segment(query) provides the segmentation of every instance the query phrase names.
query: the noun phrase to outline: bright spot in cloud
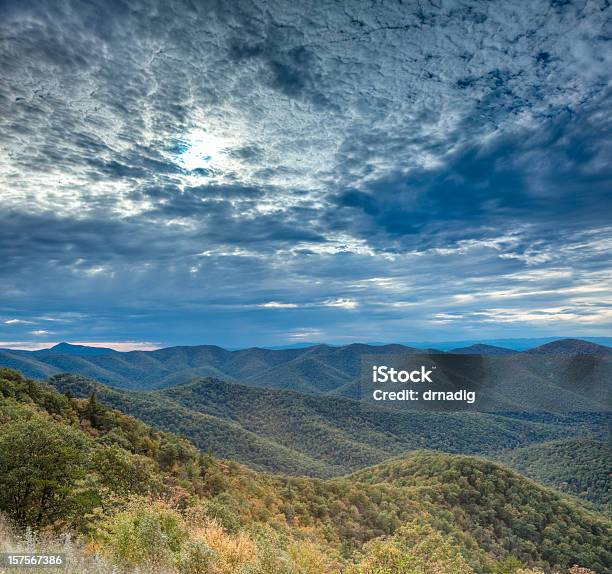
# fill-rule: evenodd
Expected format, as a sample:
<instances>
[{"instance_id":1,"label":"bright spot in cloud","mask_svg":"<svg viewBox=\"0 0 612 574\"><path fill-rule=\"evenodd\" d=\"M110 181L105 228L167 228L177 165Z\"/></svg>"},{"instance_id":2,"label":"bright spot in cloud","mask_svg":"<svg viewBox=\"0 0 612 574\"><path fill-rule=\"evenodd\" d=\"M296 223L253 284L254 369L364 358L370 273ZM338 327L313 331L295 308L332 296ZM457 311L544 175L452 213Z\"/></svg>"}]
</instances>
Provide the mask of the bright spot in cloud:
<instances>
[{"instance_id":1,"label":"bright spot in cloud","mask_svg":"<svg viewBox=\"0 0 612 574\"><path fill-rule=\"evenodd\" d=\"M339 299L325 301L324 305L328 307L335 307L347 309L354 309L358 307L358 303L356 300L339 298Z\"/></svg>"},{"instance_id":2,"label":"bright spot in cloud","mask_svg":"<svg viewBox=\"0 0 612 574\"><path fill-rule=\"evenodd\" d=\"M202 130L194 130L188 134L182 143L178 158L178 162L182 168L188 171L193 171L198 169L215 171L216 170L225 171L229 166L231 161L227 153L233 144L227 139Z\"/></svg>"},{"instance_id":3,"label":"bright spot in cloud","mask_svg":"<svg viewBox=\"0 0 612 574\"><path fill-rule=\"evenodd\" d=\"M41 330L35 330L31 331L32 334L36 336L40 336L49 334L50 332L50 331L39 329Z\"/></svg>"},{"instance_id":4,"label":"bright spot in cloud","mask_svg":"<svg viewBox=\"0 0 612 574\"><path fill-rule=\"evenodd\" d=\"M297 308L297 304L291 303L287 303L272 301L260 305L260 307L265 308L287 309L288 308Z\"/></svg>"},{"instance_id":5,"label":"bright spot in cloud","mask_svg":"<svg viewBox=\"0 0 612 574\"><path fill-rule=\"evenodd\" d=\"M318 338L324 337L324 331L317 329L302 329L288 333L288 339L293 342L306 342L314 340Z\"/></svg>"},{"instance_id":6,"label":"bright spot in cloud","mask_svg":"<svg viewBox=\"0 0 612 574\"><path fill-rule=\"evenodd\" d=\"M106 268L103 266L97 266L85 270L84 273L89 276L93 276L97 275L106 271Z\"/></svg>"}]
</instances>

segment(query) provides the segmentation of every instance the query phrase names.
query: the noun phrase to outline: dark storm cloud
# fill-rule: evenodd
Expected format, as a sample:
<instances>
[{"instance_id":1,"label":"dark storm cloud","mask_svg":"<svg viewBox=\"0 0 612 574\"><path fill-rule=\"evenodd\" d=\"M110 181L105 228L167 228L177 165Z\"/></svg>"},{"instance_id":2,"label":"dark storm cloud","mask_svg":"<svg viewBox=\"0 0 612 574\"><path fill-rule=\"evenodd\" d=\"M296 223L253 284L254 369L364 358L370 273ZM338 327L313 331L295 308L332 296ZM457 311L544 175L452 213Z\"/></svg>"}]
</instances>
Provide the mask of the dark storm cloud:
<instances>
[{"instance_id":1,"label":"dark storm cloud","mask_svg":"<svg viewBox=\"0 0 612 574\"><path fill-rule=\"evenodd\" d=\"M0 342L83 338L262 344L296 340L386 340L540 334L600 334L610 327L611 170L610 7L604 2L477 2L409 3L315 2L78 2L4 2L0 11L0 200Z\"/></svg>"},{"instance_id":2,"label":"dark storm cloud","mask_svg":"<svg viewBox=\"0 0 612 574\"><path fill-rule=\"evenodd\" d=\"M608 225L612 209L612 195L609 190L612 179L612 164L606 159L612 155L612 102L606 91L602 97L575 113L566 112L538 124L535 128L523 129L490 138L485 142L468 142L446 156L439 166L417 169L408 174L394 174L368 185L364 191L351 190L332 194L331 202L335 207L330 216L331 225L337 228L348 228L373 242L377 237L380 246L389 245L390 239L399 238L404 245L442 244L446 242L498 234L501 229L510 229L527 224L531 226L529 233L536 239L546 239L546 234L561 228L571 232L582 229ZM421 233L429 226L436 227L440 222L447 232Z\"/></svg>"}]
</instances>

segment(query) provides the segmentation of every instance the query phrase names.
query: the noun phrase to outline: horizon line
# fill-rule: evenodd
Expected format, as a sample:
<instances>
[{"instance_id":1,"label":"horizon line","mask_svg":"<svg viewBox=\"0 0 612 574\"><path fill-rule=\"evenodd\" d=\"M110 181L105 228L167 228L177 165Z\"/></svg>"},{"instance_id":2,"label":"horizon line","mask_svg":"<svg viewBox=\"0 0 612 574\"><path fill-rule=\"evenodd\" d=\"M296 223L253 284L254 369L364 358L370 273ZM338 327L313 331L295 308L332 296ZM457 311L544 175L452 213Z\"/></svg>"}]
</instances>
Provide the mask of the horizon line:
<instances>
[{"instance_id":1,"label":"horizon line","mask_svg":"<svg viewBox=\"0 0 612 574\"><path fill-rule=\"evenodd\" d=\"M213 343L173 344L166 344L147 341L48 341L41 342L35 341L0 341L0 350L7 351L21 351L32 352L49 350L59 345L81 346L90 348L107 349L120 353L139 351L152 351L182 347L217 347L230 352L252 349L281 350L296 348L307 348L320 346L337 347L345 347L353 345L383 346L388 345L395 345L410 346L418 348L429 348L433 345L448 346L456 345L467 346L478 344L484 344L503 347L503 343L515 344L520 343L524 344L531 341L546 342L569 339L576 339L611 346L598 341L612 342L612 336L595 336L581 335L579 336L557 336L492 338L444 340L436 341L355 341L350 343L328 342L289 342L284 344L268 345L255 345L235 347L227 347Z\"/></svg>"}]
</instances>

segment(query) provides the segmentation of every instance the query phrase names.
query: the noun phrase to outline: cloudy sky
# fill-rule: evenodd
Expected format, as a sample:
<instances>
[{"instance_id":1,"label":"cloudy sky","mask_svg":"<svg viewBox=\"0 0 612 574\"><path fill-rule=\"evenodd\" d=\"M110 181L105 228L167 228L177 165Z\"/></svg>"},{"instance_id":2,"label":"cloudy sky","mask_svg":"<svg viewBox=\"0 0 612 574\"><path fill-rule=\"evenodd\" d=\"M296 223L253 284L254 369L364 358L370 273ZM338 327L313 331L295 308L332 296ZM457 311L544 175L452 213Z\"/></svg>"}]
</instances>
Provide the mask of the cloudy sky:
<instances>
[{"instance_id":1,"label":"cloudy sky","mask_svg":"<svg viewBox=\"0 0 612 574\"><path fill-rule=\"evenodd\" d=\"M54 1L4 0L0 8L0 346L31 348L62 340L113 342L120 348L209 343L232 347L317 341L336 342L470 339L612 334L612 130L611 69L612 9L607 1L302 1Z\"/></svg>"}]
</instances>

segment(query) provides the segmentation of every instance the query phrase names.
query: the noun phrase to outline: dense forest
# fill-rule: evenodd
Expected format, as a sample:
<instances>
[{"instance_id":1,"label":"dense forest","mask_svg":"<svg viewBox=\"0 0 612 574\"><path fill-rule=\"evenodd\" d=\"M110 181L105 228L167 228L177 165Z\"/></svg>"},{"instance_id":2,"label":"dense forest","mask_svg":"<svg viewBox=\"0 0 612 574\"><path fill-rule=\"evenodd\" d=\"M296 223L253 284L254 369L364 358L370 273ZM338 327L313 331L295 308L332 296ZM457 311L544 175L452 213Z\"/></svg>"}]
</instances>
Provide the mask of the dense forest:
<instances>
[{"instance_id":1,"label":"dense forest","mask_svg":"<svg viewBox=\"0 0 612 574\"><path fill-rule=\"evenodd\" d=\"M582 417L548 421L534 421L481 413L405 412L338 397L325 397L272 389L258 388L207 378L157 391L140 392L115 389L76 375L57 375L49 379L50 384L61 391L83 398L94 392L107 404L163 430L174 432L191 439L200 449L247 464L258 470L325 477L338 476L379 462L412 449L429 448L453 453L486 455L539 442L579 435L591 435L606 419L604 414L592 419Z\"/></svg>"},{"instance_id":2,"label":"dense forest","mask_svg":"<svg viewBox=\"0 0 612 574\"><path fill-rule=\"evenodd\" d=\"M536 444L500 453L496 458L509 466L538 481L592 502L600 509L612 513L612 477L611 473L612 449L609 434L599 438L571 438Z\"/></svg>"},{"instance_id":3,"label":"dense forest","mask_svg":"<svg viewBox=\"0 0 612 574\"><path fill-rule=\"evenodd\" d=\"M5 518L0 528L1 550L18 546L36 535L45 540L62 540L65 549L67 532L72 533L73 572L86 572L93 559L101 573L105 564L124 572L138 567L148 572L283 574L470 574L567 571L607 573L612 566L610 520L604 515L497 464L478 458L423 451L410 453L345 477L326 480L259 473L235 462L219 459L175 435L157 430L132 417L109 408L94 391L86 399L73 397L7 369L0 371L0 510Z\"/></svg>"}]
</instances>

